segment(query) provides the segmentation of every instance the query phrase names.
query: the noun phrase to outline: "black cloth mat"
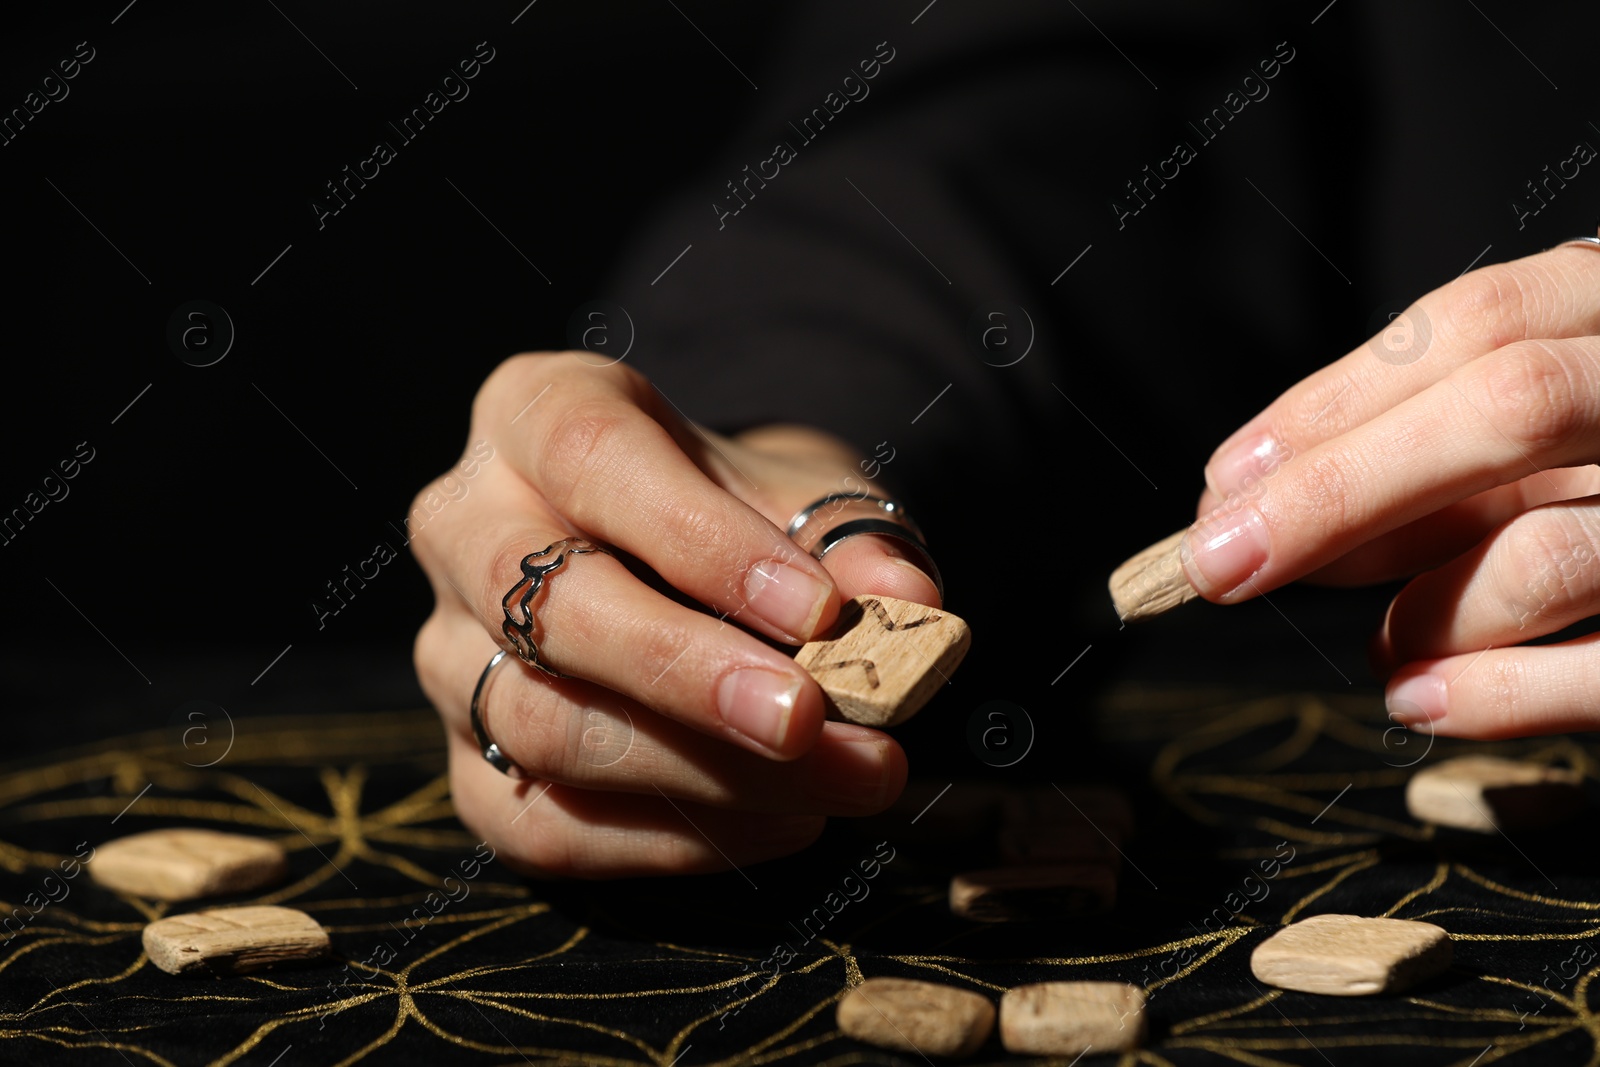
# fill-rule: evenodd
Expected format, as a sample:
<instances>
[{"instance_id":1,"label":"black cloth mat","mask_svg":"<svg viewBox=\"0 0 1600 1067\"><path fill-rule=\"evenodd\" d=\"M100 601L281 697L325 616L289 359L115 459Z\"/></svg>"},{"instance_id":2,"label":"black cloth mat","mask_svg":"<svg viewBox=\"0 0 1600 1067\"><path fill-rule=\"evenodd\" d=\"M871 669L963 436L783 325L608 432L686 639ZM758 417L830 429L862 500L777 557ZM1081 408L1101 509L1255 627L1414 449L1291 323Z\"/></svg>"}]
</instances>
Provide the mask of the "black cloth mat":
<instances>
[{"instance_id":1,"label":"black cloth mat","mask_svg":"<svg viewBox=\"0 0 1600 1067\"><path fill-rule=\"evenodd\" d=\"M861 976L914 976L998 995L1019 983L1058 979L1123 979L1147 987L1149 1034L1142 1052L1081 1061L1168 1064L1593 1062L1596 1051L1589 985L1599 967L1600 876L1583 819L1548 832L1480 836L1433 830L1406 817L1402 786L1414 769L1469 746L1387 731L1376 695L1240 694L1236 689L1120 687L1095 709L1106 755L1097 764L1130 793L1141 825L1125 849L1119 906L1109 916L993 926L952 917L945 902L949 874L993 859L993 828L946 836L965 795L1015 783L1003 769L984 780L957 780L923 813L905 805L876 819L836 823L820 844L793 858L719 876L590 884L528 882L504 868L452 815L437 718L430 712L255 719L208 750L175 743L172 729L65 748L7 770L0 788L0 901L0 1061L45 1064L503 1064L924 1063L920 1056L874 1050L843 1037L833 1022L836 999ZM141 953L140 930L151 918L200 905L159 906L101 889L73 859L117 835L170 825L208 826L271 837L291 852L291 881L246 901L304 908L330 930L334 959L320 965L233 978L176 978L155 970ZM1404 995L1353 999L1278 992L1251 978L1249 952L1281 922L1331 911L1434 921L1452 934L1456 963L1446 975ZM1596 747L1586 739L1550 738L1471 747L1593 770ZM1012 1062L993 1038L973 1062ZM947 783L918 782L921 805Z\"/></svg>"}]
</instances>

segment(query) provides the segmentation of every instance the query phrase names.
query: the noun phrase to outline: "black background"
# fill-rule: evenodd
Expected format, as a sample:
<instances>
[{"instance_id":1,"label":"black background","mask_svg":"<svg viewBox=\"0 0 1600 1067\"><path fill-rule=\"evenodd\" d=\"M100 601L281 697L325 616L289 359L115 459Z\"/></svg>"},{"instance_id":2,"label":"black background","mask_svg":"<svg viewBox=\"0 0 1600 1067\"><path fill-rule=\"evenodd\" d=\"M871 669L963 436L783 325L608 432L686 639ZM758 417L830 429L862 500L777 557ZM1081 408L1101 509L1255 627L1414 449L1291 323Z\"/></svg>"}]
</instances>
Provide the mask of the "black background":
<instances>
[{"instance_id":1,"label":"black background","mask_svg":"<svg viewBox=\"0 0 1600 1067\"><path fill-rule=\"evenodd\" d=\"M2 660L23 748L60 741L64 730L157 727L193 699L241 712L416 704L408 643L431 603L425 580L404 553L320 629L313 600L382 541L394 546L412 493L458 457L476 384L510 353L567 346L568 317L587 300L620 298L612 278L653 273L667 258L631 242L676 189L697 202L724 180L711 159L742 155L736 132L766 92L814 93L885 37L915 57L919 34L946 43L983 12L954 4L884 3L812 29L811 82L769 82L804 7L695 3L326 6L138 3L17 11L0 46L0 107L11 108L83 40L97 55L0 155L8 261L1 512L17 506L84 440L96 458L0 552L0 585L11 619ZM1447 281L1475 261L1517 257L1594 227L1594 179L1588 169L1522 230L1509 202L1580 139L1597 142L1584 6L1339 3L1232 5L1209 14L1174 6L1085 5L1081 43L1101 86L1078 103L1082 137L1048 113L1021 121L1059 155L1062 196L972 194L978 220L1027 209L1054 258L1011 295L1039 312L1040 355L1077 405L1022 425L1025 453L931 417L921 430L960 442L965 461L909 459L902 468L951 584L951 606L974 620L983 684L943 721L958 740L967 706L996 695L1036 708L1086 699L1100 681L1148 672L1224 675L1236 683L1369 685L1360 650L1387 593L1286 593L1264 604L1119 633L1103 594L1104 577L1122 557L1189 520L1209 449L1286 385L1364 340L1376 311ZM1285 38L1298 50L1273 92L1121 232L1105 201ZM309 203L482 40L497 58L322 230ZM186 366L165 340L172 312L197 298L224 306L238 331L231 352L213 367ZM1037 624L997 640L1017 589L1041 600ZM911 228L935 250L943 219L917 219ZM716 426L718 411L677 396L690 415ZM719 293L680 293L715 317ZM709 215L667 248L707 238ZM1089 245L1095 249L1056 286L1049 279ZM902 424L923 401L895 397ZM1092 644L1066 681L1050 680Z\"/></svg>"}]
</instances>

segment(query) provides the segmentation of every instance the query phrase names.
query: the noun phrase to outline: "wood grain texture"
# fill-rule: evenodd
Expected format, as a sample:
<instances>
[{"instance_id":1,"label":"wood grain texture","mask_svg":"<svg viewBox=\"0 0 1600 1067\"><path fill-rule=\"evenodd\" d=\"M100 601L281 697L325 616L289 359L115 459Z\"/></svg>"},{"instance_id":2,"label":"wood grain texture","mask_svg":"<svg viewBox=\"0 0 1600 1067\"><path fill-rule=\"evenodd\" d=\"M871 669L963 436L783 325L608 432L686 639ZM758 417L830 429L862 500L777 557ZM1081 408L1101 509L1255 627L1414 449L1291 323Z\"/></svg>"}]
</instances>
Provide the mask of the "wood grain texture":
<instances>
[{"instance_id":1,"label":"wood grain texture","mask_svg":"<svg viewBox=\"0 0 1600 1067\"><path fill-rule=\"evenodd\" d=\"M1079 1056L1093 1048L1099 1054L1138 1048L1146 1036L1145 995L1139 987L1117 981L1060 981L1030 984L1011 989L1000 1000L999 1027L1004 1049L1014 1054L1054 1056Z\"/></svg>"},{"instance_id":2,"label":"wood grain texture","mask_svg":"<svg viewBox=\"0 0 1600 1067\"><path fill-rule=\"evenodd\" d=\"M1583 806L1582 774L1574 769L1479 755L1442 761L1418 771L1407 784L1406 797L1409 814L1420 821L1485 833L1501 830L1530 829L1554 825L1568 818Z\"/></svg>"},{"instance_id":3,"label":"wood grain texture","mask_svg":"<svg viewBox=\"0 0 1600 1067\"><path fill-rule=\"evenodd\" d=\"M248 906L208 910L160 919L144 927L142 943L153 965L168 973L243 974L286 963L318 959L328 954L330 943L326 931L306 913L294 909L274 906Z\"/></svg>"},{"instance_id":4,"label":"wood grain texture","mask_svg":"<svg viewBox=\"0 0 1600 1067\"><path fill-rule=\"evenodd\" d=\"M1181 562L1180 547L1188 532L1186 528L1139 552L1113 571L1108 584L1116 611L1124 623L1138 621L1161 614L1196 598L1198 594L1187 578Z\"/></svg>"},{"instance_id":5,"label":"wood grain texture","mask_svg":"<svg viewBox=\"0 0 1600 1067\"><path fill-rule=\"evenodd\" d=\"M837 1006L836 1021L844 1035L880 1047L930 1056L959 1057L970 1055L983 1045L993 1030L996 1014L994 1006L986 996L967 990L928 982L894 978L870 978L848 991Z\"/></svg>"},{"instance_id":6,"label":"wood grain texture","mask_svg":"<svg viewBox=\"0 0 1600 1067\"><path fill-rule=\"evenodd\" d=\"M286 851L274 842L255 837L196 828L175 828L150 831L118 839L99 846L88 866L94 881L111 889L162 901L182 901L223 894L243 893L279 883L289 875Z\"/></svg>"},{"instance_id":7,"label":"wood grain texture","mask_svg":"<svg viewBox=\"0 0 1600 1067\"><path fill-rule=\"evenodd\" d=\"M1448 932L1433 924L1407 920L1328 914L1314 917L1289 925L1256 947L1250 959L1255 978L1283 989L1337 996L1359 996L1397 992L1443 972L1450 966L1453 954Z\"/></svg>"},{"instance_id":8,"label":"wood grain texture","mask_svg":"<svg viewBox=\"0 0 1600 1067\"><path fill-rule=\"evenodd\" d=\"M795 658L817 681L841 719L869 726L884 727L901 723L921 709L962 661L970 645L970 631L964 621L948 612L917 603L876 595L855 597L844 605L838 623L829 638L804 644Z\"/></svg>"}]
</instances>

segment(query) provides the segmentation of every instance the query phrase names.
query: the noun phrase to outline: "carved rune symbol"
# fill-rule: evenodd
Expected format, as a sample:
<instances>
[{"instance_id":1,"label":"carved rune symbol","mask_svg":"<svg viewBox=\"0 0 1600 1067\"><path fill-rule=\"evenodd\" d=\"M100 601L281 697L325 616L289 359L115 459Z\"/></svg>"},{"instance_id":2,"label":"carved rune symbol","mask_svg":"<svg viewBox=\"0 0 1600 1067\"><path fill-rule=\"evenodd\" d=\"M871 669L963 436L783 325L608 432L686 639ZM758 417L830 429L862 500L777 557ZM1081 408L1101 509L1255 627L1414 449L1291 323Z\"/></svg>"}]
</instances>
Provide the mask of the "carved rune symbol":
<instances>
[{"instance_id":1,"label":"carved rune symbol","mask_svg":"<svg viewBox=\"0 0 1600 1067\"><path fill-rule=\"evenodd\" d=\"M937 612L932 612L916 620L897 625L888 614L880 601L874 598L862 602L862 608L871 610L876 615L884 629L891 632L913 628L930 623L937 623L943 617Z\"/></svg>"},{"instance_id":2,"label":"carved rune symbol","mask_svg":"<svg viewBox=\"0 0 1600 1067\"><path fill-rule=\"evenodd\" d=\"M868 659L856 659L829 664L818 665L814 670L827 671L842 669L857 665L862 666L870 687L876 689L879 685L879 680L874 662Z\"/></svg>"}]
</instances>

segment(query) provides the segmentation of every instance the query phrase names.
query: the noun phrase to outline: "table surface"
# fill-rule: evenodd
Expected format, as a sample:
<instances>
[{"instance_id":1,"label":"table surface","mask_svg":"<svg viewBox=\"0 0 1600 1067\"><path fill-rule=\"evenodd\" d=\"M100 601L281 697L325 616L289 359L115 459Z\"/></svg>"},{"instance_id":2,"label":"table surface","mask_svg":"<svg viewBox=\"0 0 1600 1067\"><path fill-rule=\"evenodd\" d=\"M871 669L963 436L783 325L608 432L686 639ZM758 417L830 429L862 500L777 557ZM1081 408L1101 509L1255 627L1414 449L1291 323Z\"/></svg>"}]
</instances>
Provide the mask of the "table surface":
<instances>
[{"instance_id":1,"label":"table surface","mask_svg":"<svg viewBox=\"0 0 1600 1067\"><path fill-rule=\"evenodd\" d=\"M973 793L1016 785L1010 769L955 783L921 819L906 805L873 820L837 823L818 846L787 860L711 877L585 884L526 882L493 861L452 815L437 718L430 712L253 719L211 767L163 730L54 751L0 777L0 902L12 921L0 936L0 1062L51 1064L649 1063L925 1063L920 1056L875 1050L844 1037L833 1022L837 998L863 976L908 976L999 994L1026 981L1118 978L1147 987L1149 1038L1125 1064L1596 1063L1599 1026L1589 997L1600 918L1600 874L1584 817L1562 828L1507 837L1438 831L1406 817L1402 786L1413 770L1469 746L1389 733L1376 696L1121 686L1095 708L1105 773L1125 785L1140 820L1125 849L1119 906L1108 916L1026 924L973 924L950 915L944 898L951 873L993 860L993 831L950 836L949 819ZM237 903L278 903L304 909L329 929L335 957L319 966L224 979L171 977L152 968L139 947L148 920L196 905L157 905L99 888L69 858L119 835L170 825L208 826L267 836L290 851L290 882ZM1449 973L1403 995L1350 1000L1276 991L1253 981L1250 950L1282 922L1329 911L1429 920L1451 932L1456 960ZM1596 746L1565 736L1469 747L1579 767L1594 783ZM873 880L830 898L863 860L893 852ZM991 1041L972 1062L1020 1062ZM1272 857L1293 851L1272 878L1249 880ZM780 968L767 963L783 945L794 955ZM820 907L828 925L799 926Z\"/></svg>"}]
</instances>

